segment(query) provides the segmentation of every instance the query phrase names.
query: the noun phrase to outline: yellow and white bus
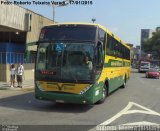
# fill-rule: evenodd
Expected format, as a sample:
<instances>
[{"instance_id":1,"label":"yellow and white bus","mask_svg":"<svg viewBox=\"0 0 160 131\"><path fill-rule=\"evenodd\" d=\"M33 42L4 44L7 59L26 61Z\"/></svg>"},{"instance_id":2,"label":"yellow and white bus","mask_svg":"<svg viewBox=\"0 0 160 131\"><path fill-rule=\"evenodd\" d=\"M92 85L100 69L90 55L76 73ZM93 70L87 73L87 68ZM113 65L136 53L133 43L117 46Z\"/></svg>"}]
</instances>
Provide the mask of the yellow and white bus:
<instances>
[{"instance_id":1,"label":"yellow and white bus","mask_svg":"<svg viewBox=\"0 0 160 131\"><path fill-rule=\"evenodd\" d=\"M83 23L60 23L52 25L43 27L40 34L37 51L37 56L35 70L35 98L42 100L49 100L58 102L69 103L91 104L98 103L103 103L107 95L115 90L120 87L125 87L126 83L130 76L130 48L118 38L105 28L102 26L97 24Z\"/></svg>"}]
</instances>

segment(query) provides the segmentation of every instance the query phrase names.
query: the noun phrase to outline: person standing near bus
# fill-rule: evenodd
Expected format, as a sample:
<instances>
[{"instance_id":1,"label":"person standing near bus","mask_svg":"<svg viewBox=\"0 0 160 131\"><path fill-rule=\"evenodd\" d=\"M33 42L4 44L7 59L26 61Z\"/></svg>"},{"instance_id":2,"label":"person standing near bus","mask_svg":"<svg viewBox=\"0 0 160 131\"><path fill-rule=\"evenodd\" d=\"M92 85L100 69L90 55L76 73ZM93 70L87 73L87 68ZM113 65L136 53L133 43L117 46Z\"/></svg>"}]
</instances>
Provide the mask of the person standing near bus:
<instances>
[{"instance_id":1,"label":"person standing near bus","mask_svg":"<svg viewBox=\"0 0 160 131\"><path fill-rule=\"evenodd\" d=\"M11 64L10 69L10 77L11 87L13 88L15 85L15 76L16 72L15 65L13 64Z\"/></svg>"},{"instance_id":2,"label":"person standing near bus","mask_svg":"<svg viewBox=\"0 0 160 131\"><path fill-rule=\"evenodd\" d=\"M19 62L17 69L17 80L18 86L16 86L22 88L23 76L24 72L24 68L22 64L20 63Z\"/></svg>"}]
</instances>

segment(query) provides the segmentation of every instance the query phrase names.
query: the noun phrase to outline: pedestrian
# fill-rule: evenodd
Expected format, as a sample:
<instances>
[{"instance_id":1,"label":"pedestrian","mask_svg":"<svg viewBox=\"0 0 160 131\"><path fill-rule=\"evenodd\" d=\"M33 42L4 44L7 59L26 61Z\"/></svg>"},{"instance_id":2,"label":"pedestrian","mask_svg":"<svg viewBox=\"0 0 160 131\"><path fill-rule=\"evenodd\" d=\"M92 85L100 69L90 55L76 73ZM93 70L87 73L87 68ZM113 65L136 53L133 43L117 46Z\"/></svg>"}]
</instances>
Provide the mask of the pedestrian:
<instances>
[{"instance_id":1,"label":"pedestrian","mask_svg":"<svg viewBox=\"0 0 160 131\"><path fill-rule=\"evenodd\" d=\"M11 87L13 88L15 85L15 76L16 72L15 65L13 64L11 64L10 69L10 77Z\"/></svg>"},{"instance_id":2,"label":"pedestrian","mask_svg":"<svg viewBox=\"0 0 160 131\"><path fill-rule=\"evenodd\" d=\"M18 86L16 86L22 88L23 77L24 73L24 68L22 64L20 62L17 67L17 80Z\"/></svg>"}]
</instances>

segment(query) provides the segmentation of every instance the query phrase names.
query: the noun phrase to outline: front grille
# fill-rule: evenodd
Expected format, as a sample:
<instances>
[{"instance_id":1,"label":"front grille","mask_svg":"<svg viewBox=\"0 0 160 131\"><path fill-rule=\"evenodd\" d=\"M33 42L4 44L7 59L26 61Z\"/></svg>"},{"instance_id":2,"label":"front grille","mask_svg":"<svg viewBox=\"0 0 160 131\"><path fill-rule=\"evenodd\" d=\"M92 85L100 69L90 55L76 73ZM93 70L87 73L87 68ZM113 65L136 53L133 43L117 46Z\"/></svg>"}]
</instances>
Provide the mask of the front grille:
<instances>
[{"instance_id":1,"label":"front grille","mask_svg":"<svg viewBox=\"0 0 160 131\"><path fill-rule=\"evenodd\" d=\"M56 91L48 91L46 92L52 93L65 94L75 94L73 93L64 92Z\"/></svg>"}]
</instances>

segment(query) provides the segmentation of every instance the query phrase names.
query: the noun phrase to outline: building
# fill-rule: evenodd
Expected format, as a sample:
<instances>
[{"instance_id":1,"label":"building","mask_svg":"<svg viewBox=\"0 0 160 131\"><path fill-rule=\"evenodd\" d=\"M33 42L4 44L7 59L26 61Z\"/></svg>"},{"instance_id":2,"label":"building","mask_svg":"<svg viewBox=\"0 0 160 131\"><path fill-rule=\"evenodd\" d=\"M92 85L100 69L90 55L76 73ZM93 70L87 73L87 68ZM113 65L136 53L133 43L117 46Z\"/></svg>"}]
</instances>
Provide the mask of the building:
<instances>
[{"instance_id":1,"label":"building","mask_svg":"<svg viewBox=\"0 0 160 131\"><path fill-rule=\"evenodd\" d=\"M130 55L132 67L135 68L136 66L137 61L139 61L140 57L140 46L139 46L134 47L134 45L129 43L126 44L130 47Z\"/></svg>"},{"instance_id":2,"label":"building","mask_svg":"<svg viewBox=\"0 0 160 131\"><path fill-rule=\"evenodd\" d=\"M23 63L25 70L25 79L33 79L34 77L34 67L35 55L36 45L33 44L38 40L41 27L54 23L53 21L43 16L32 11L13 4L12 5L8 5L0 4L0 13L1 11L0 20L0 81L4 81L8 82L10 79L10 72L9 68L11 63L13 63L17 65L19 63Z\"/></svg>"},{"instance_id":3,"label":"building","mask_svg":"<svg viewBox=\"0 0 160 131\"><path fill-rule=\"evenodd\" d=\"M135 62L139 61L140 57L140 46L137 46L133 48L134 55L133 59L133 63L137 63Z\"/></svg>"},{"instance_id":4,"label":"building","mask_svg":"<svg viewBox=\"0 0 160 131\"><path fill-rule=\"evenodd\" d=\"M141 29L141 54L142 56L146 54L143 53L145 53L143 47L143 46L148 39L152 38L154 30L150 29Z\"/></svg>"},{"instance_id":5,"label":"building","mask_svg":"<svg viewBox=\"0 0 160 131\"><path fill-rule=\"evenodd\" d=\"M155 32L159 32L160 31L160 27L159 26L154 29L156 30L148 29L141 29L141 50L140 57L143 58L155 59L159 59L159 56L156 51L145 52L143 48L145 44L148 39L152 38Z\"/></svg>"},{"instance_id":6,"label":"building","mask_svg":"<svg viewBox=\"0 0 160 131\"><path fill-rule=\"evenodd\" d=\"M160 27L156 27L156 30L157 32L160 31Z\"/></svg>"}]
</instances>

